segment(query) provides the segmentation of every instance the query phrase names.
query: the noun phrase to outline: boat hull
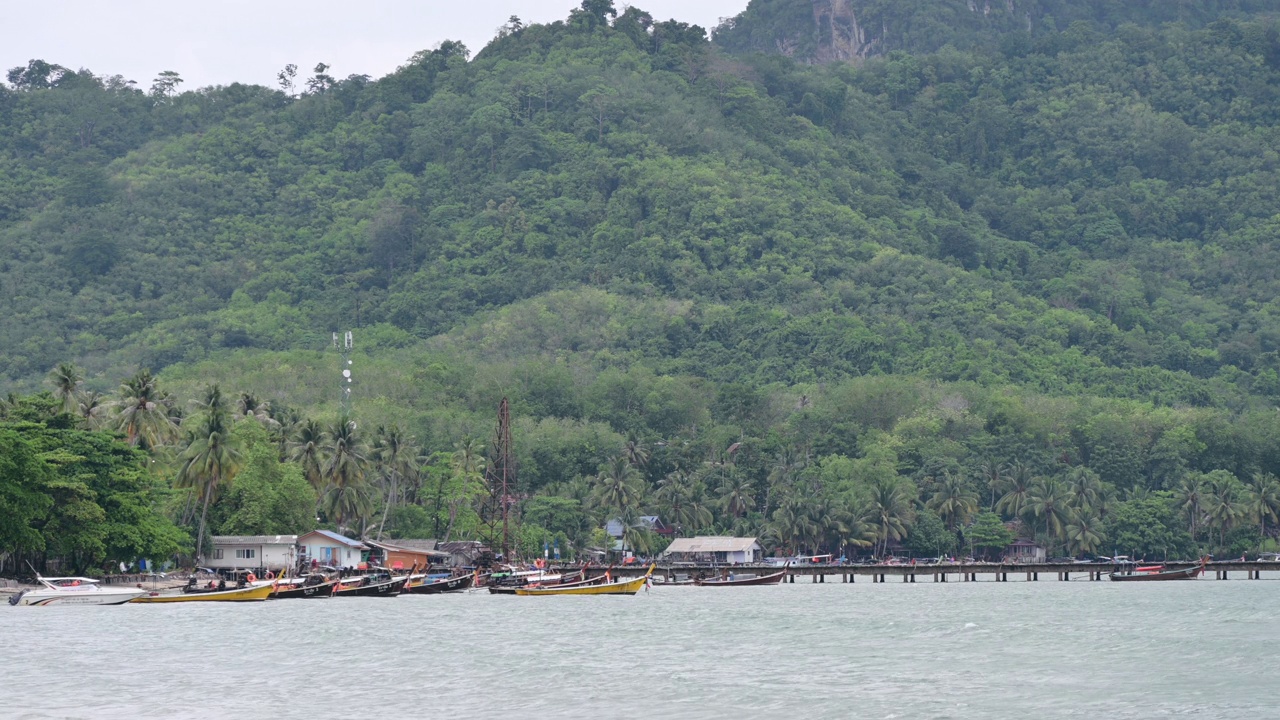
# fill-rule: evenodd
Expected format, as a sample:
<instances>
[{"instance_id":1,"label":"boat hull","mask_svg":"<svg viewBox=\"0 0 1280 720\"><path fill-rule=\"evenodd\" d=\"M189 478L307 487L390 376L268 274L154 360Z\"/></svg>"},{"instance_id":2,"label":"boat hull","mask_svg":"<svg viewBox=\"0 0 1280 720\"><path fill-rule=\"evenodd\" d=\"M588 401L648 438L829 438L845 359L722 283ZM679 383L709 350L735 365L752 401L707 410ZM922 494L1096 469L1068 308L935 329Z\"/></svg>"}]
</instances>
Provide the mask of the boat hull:
<instances>
[{"instance_id":1,"label":"boat hull","mask_svg":"<svg viewBox=\"0 0 1280 720\"><path fill-rule=\"evenodd\" d=\"M270 595L270 599L291 599L324 598L331 597L337 584L337 580L308 586L296 586L286 587L282 586Z\"/></svg>"},{"instance_id":2,"label":"boat hull","mask_svg":"<svg viewBox=\"0 0 1280 720\"><path fill-rule=\"evenodd\" d=\"M79 593L67 592L52 593L48 591L38 590L32 590L23 593L10 603L17 606L90 605L100 606L117 605L122 605L146 594L146 590L125 590L105 590Z\"/></svg>"},{"instance_id":3,"label":"boat hull","mask_svg":"<svg viewBox=\"0 0 1280 720\"><path fill-rule=\"evenodd\" d=\"M411 594L435 594L464 591L471 587L475 579L475 575L467 575L409 587L405 591Z\"/></svg>"},{"instance_id":4,"label":"boat hull","mask_svg":"<svg viewBox=\"0 0 1280 720\"><path fill-rule=\"evenodd\" d=\"M577 585L565 587L528 588L515 588L515 594L519 596L583 595L634 595L648 583L653 569L651 566L649 573L637 578L600 584Z\"/></svg>"},{"instance_id":5,"label":"boat hull","mask_svg":"<svg viewBox=\"0 0 1280 720\"><path fill-rule=\"evenodd\" d=\"M334 595L338 597L394 597L400 594L408 580L407 576L355 587L349 589L341 588L334 591Z\"/></svg>"},{"instance_id":6,"label":"boat hull","mask_svg":"<svg viewBox=\"0 0 1280 720\"><path fill-rule=\"evenodd\" d=\"M773 574L740 579L695 580L694 584L701 587L734 587L776 585L780 583L788 571L784 570Z\"/></svg>"},{"instance_id":7,"label":"boat hull","mask_svg":"<svg viewBox=\"0 0 1280 720\"><path fill-rule=\"evenodd\" d=\"M1156 581L1190 580L1195 579L1203 572L1203 566L1198 565L1191 567L1154 573L1144 573L1126 574L1115 572L1108 574L1111 581L1131 582Z\"/></svg>"},{"instance_id":8,"label":"boat hull","mask_svg":"<svg viewBox=\"0 0 1280 720\"><path fill-rule=\"evenodd\" d=\"M273 582L263 582L242 588L238 588L222 591L174 594L150 594L135 598L129 602L138 603L169 603L192 602L240 602L265 601L270 595L273 589Z\"/></svg>"}]
</instances>

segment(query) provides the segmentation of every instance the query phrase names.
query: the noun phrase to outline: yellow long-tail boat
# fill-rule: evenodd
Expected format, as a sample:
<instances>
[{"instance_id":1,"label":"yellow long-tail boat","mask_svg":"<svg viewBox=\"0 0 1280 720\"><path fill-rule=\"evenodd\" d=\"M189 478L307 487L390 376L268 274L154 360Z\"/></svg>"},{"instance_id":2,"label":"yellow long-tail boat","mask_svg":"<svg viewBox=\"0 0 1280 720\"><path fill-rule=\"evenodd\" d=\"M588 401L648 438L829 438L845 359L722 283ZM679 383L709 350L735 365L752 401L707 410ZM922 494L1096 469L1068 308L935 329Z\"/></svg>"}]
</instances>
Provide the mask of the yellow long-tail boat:
<instances>
[{"instance_id":1,"label":"yellow long-tail boat","mask_svg":"<svg viewBox=\"0 0 1280 720\"><path fill-rule=\"evenodd\" d=\"M576 595L635 595L649 580L656 565L651 565L645 575L637 578L612 582L596 585L586 585L558 588L554 586L537 588L515 588L515 594L521 596Z\"/></svg>"},{"instance_id":2,"label":"yellow long-tail boat","mask_svg":"<svg viewBox=\"0 0 1280 720\"><path fill-rule=\"evenodd\" d=\"M190 592L184 592L173 594L149 594L133 599L130 603L163 603L186 602L228 602L265 601L274 589L275 585L272 581L259 581L242 588L234 588L220 591Z\"/></svg>"}]
</instances>

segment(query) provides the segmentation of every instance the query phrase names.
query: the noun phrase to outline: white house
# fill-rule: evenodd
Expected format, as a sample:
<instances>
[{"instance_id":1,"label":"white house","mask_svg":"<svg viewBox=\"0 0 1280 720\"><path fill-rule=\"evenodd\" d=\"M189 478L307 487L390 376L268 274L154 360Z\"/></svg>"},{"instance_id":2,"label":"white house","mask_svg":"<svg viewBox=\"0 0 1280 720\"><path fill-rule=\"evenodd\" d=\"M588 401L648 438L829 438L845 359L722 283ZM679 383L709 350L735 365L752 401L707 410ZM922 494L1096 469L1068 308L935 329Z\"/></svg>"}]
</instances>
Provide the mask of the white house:
<instances>
[{"instance_id":1,"label":"white house","mask_svg":"<svg viewBox=\"0 0 1280 720\"><path fill-rule=\"evenodd\" d=\"M215 536L211 537L213 549L209 556L205 558L205 566L214 569L253 569L278 570L293 566L297 557L298 535L275 535L273 536Z\"/></svg>"},{"instance_id":2,"label":"white house","mask_svg":"<svg viewBox=\"0 0 1280 720\"><path fill-rule=\"evenodd\" d=\"M303 559L308 562L315 561L320 565L326 565L339 568L356 568L364 559L363 553L370 549L363 543L327 530L316 530L298 537L297 543Z\"/></svg>"},{"instance_id":3,"label":"white house","mask_svg":"<svg viewBox=\"0 0 1280 720\"><path fill-rule=\"evenodd\" d=\"M763 548L755 538L743 538L723 536L700 536L692 538L676 538L663 553L663 557L678 561L692 562L741 563L752 563L760 561L763 554Z\"/></svg>"}]
</instances>

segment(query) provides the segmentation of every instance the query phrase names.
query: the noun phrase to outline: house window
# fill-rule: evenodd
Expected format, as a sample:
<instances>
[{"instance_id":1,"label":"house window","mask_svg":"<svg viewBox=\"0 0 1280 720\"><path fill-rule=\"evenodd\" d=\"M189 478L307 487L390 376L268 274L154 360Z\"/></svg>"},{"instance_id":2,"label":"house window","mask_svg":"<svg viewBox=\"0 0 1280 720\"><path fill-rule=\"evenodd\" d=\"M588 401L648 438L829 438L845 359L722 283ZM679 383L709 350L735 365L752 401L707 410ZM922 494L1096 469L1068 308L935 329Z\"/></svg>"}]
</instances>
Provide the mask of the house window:
<instances>
[{"instance_id":1,"label":"house window","mask_svg":"<svg viewBox=\"0 0 1280 720\"><path fill-rule=\"evenodd\" d=\"M255 556L255 549L248 548L236 549L236 559L253 559Z\"/></svg>"},{"instance_id":2,"label":"house window","mask_svg":"<svg viewBox=\"0 0 1280 720\"><path fill-rule=\"evenodd\" d=\"M212 555L212 559L216 559L221 560L224 556L224 550L220 548L214 549Z\"/></svg>"}]
</instances>

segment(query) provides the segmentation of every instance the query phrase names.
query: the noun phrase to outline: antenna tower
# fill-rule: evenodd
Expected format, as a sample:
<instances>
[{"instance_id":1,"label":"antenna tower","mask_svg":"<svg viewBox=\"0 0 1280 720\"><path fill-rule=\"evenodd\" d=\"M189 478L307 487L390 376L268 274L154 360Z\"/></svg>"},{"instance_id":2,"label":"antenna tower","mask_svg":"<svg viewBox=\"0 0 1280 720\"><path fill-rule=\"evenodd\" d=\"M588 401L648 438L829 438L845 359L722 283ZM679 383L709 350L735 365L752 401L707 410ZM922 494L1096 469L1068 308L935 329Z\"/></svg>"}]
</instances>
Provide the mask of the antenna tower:
<instances>
[{"instance_id":1,"label":"antenna tower","mask_svg":"<svg viewBox=\"0 0 1280 720\"><path fill-rule=\"evenodd\" d=\"M336 332L332 333L333 347L338 350L342 358L340 411L344 420L350 417L351 411L351 392L353 379L351 371L352 361L350 357L353 349L353 333L347 330L343 336Z\"/></svg>"}]
</instances>

